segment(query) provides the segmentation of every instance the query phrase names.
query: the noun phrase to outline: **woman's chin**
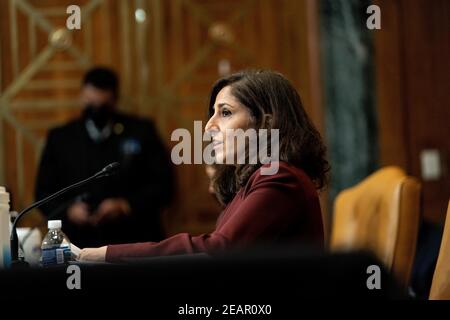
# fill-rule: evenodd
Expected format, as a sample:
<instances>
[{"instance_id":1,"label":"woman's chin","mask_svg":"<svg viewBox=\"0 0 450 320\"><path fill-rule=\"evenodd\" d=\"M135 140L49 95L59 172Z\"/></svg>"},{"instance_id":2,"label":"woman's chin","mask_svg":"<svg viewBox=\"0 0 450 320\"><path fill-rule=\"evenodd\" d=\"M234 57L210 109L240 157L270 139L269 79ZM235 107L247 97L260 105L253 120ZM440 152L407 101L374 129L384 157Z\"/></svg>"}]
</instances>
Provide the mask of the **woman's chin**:
<instances>
[{"instance_id":1,"label":"woman's chin","mask_svg":"<svg viewBox=\"0 0 450 320\"><path fill-rule=\"evenodd\" d=\"M214 158L215 159L215 163L218 164L223 164L224 162L223 156L220 152L219 154L216 154Z\"/></svg>"}]
</instances>

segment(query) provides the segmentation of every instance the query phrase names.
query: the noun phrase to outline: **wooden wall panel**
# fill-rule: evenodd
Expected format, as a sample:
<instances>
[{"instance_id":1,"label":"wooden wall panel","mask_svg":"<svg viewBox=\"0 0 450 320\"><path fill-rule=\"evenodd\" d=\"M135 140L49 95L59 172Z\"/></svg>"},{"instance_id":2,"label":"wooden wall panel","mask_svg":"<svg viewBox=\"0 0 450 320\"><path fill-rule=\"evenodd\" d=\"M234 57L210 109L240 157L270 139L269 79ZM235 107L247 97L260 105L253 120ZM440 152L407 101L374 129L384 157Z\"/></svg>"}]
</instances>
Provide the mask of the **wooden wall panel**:
<instances>
[{"instance_id":1,"label":"wooden wall panel","mask_svg":"<svg viewBox=\"0 0 450 320\"><path fill-rule=\"evenodd\" d=\"M449 75L450 65L450 2L445 0L428 1L422 0L380 0L375 2L381 7L382 17L382 29L376 32L376 55L381 157L383 165L399 165L418 178L422 176L420 157L421 152L426 149L437 149L441 155L442 176L436 181L422 181L423 185L424 215L426 219L436 222L443 222L450 193L450 178L449 174L450 164L450 104L450 80Z\"/></svg>"}]
</instances>

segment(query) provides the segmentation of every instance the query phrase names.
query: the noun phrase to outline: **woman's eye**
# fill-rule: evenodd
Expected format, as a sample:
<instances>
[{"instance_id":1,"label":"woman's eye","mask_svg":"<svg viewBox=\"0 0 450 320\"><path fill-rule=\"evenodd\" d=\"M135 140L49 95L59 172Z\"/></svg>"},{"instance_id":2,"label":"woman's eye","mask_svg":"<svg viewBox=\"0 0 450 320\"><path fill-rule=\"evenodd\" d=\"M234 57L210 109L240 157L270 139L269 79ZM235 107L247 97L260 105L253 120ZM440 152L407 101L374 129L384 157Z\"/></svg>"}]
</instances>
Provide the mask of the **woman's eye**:
<instances>
[{"instance_id":1,"label":"woman's eye","mask_svg":"<svg viewBox=\"0 0 450 320\"><path fill-rule=\"evenodd\" d=\"M224 109L221 111L221 114L223 117L227 117L231 115L231 112L228 110Z\"/></svg>"}]
</instances>

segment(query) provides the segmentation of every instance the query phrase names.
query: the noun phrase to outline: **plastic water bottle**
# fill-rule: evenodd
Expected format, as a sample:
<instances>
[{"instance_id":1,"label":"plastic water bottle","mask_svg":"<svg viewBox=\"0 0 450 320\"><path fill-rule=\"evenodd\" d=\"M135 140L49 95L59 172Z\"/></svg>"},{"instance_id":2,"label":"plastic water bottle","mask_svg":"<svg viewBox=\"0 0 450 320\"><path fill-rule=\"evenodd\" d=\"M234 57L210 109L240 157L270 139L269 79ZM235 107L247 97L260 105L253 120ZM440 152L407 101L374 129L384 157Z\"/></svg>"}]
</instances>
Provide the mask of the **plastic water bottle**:
<instances>
[{"instance_id":1,"label":"plastic water bottle","mask_svg":"<svg viewBox=\"0 0 450 320\"><path fill-rule=\"evenodd\" d=\"M66 235L61 231L62 224L61 220L48 220L48 228L49 230L42 243L41 250L42 254L41 259L41 263L44 267L58 265L62 265L68 263L68 261L72 260L72 256L70 246L70 242Z\"/></svg>"}]
</instances>

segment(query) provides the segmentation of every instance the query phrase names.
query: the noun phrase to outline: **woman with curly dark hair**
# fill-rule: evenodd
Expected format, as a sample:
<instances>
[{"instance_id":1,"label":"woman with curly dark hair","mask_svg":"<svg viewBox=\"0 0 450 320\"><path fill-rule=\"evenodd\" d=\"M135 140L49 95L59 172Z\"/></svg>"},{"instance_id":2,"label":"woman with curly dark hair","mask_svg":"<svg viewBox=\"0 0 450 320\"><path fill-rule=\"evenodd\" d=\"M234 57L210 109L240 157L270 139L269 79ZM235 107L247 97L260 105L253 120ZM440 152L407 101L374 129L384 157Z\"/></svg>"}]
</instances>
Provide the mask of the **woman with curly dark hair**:
<instances>
[{"instance_id":1,"label":"woman with curly dark hair","mask_svg":"<svg viewBox=\"0 0 450 320\"><path fill-rule=\"evenodd\" d=\"M110 261L119 261L123 258L132 257L171 255L203 252L212 254L227 249L249 247L263 244L292 243L311 244L317 246L323 246L324 235L321 211L317 191L325 185L329 166L325 157L326 149L319 134L306 113L296 90L283 75L270 71L245 71L220 79L212 88L209 105L209 120L204 129L212 135L216 161L216 172L213 181L214 190L219 200L225 207L217 222L216 228L212 233L195 236L184 233L178 234L158 243L143 243L116 245L81 250L79 260ZM226 130L266 129L269 134L272 128L278 130L279 141L276 152L277 158L268 163L261 161L239 164L230 164L224 159L235 158L237 150L227 138ZM276 164L277 170L276 174L265 175L262 170Z\"/></svg>"}]
</instances>

